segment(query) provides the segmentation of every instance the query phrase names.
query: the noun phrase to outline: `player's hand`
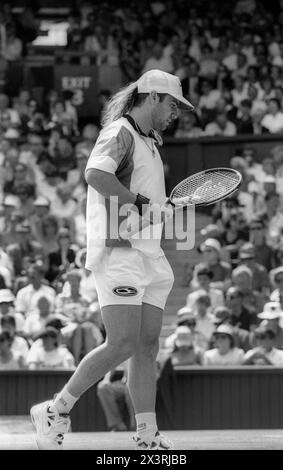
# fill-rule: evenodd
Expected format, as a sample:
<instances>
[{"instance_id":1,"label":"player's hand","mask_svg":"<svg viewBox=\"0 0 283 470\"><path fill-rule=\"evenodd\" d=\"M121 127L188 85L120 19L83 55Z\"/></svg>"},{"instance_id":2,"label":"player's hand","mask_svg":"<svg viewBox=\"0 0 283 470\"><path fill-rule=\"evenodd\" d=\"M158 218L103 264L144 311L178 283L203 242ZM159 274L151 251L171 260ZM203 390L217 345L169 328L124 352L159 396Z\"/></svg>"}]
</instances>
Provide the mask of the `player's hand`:
<instances>
[{"instance_id":1,"label":"player's hand","mask_svg":"<svg viewBox=\"0 0 283 470\"><path fill-rule=\"evenodd\" d=\"M170 205L165 204L161 205L154 203L155 204L150 204L145 214L144 215L144 219L148 221L150 224L154 225L162 223L164 223L172 217L173 217L174 211L173 207Z\"/></svg>"},{"instance_id":2,"label":"player's hand","mask_svg":"<svg viewBox=\"0 0 283 470\"><path fill-rule=\"evenodd\" d=\"M134 235L143 230L151 225L155 225L164 223L172 217L174 213L174 208L170 205L164 204L162 205L155 203L148 205L142 217L135 213L129 213L129 217L127 220L127 226L125 230L121 230L119 234L120 239L127 240L133 237Z\"/></svg>"}]
</instances>

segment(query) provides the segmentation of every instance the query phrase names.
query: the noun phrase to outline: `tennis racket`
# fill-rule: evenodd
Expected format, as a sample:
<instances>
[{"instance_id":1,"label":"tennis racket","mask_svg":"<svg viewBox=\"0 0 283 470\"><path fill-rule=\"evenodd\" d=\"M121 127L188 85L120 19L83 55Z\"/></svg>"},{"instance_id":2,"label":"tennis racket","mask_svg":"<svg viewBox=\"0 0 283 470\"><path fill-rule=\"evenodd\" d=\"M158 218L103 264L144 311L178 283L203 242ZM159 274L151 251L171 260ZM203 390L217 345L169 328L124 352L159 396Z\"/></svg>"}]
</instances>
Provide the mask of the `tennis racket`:
<instances>
[{"instance_id":1,"label":"tennis racket","mask_svg":"<svg viewBox=\"0 0 283 470\"><path fill-rule=\"evenodd\" d=\"M175 186L165 204L165 207L173 206L175 210L188 206L193 206L197 207L210 205L220 201L232 195L239 187L242 181L242 175L237 171L230 168L213 168L197 173L188 177ZM120 238L127 239L131 237L151 224L150 220L145 218L142 223L138 223L134 226L129 227L129 229L120 234Z\"/></svg>"}]
</instances>

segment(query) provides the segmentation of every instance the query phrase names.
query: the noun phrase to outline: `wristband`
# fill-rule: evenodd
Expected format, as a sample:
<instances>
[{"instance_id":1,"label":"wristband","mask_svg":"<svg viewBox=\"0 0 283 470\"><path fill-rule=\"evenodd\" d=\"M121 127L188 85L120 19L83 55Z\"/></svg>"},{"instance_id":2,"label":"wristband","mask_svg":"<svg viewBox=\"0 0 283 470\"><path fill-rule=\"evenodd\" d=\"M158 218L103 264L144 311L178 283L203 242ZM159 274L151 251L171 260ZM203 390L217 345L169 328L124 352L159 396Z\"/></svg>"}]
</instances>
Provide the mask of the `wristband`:
<instances>
[{"instance_id":1,"label":"wristband","mask_svg":"<svg viewBox=\"0 0 283 470\"><path fill-rule=\"evenodd\" d=\"M136 197L135 203L134 203L138 210L140 216L144 215L143 214L143 205L149 205L150 201L148 198L138 193Z\"/></svg>"}]
</instances>

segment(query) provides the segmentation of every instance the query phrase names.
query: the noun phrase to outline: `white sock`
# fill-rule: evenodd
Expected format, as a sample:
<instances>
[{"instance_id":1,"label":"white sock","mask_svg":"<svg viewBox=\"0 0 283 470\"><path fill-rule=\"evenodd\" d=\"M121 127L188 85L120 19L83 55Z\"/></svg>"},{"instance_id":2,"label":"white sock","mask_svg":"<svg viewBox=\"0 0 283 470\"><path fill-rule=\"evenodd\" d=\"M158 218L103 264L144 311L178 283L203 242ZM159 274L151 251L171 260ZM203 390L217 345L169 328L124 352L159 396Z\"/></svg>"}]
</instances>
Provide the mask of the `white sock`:
<instances>
[{"instance_id":1,"label":"white sock","mask_svg":"<svg viewBox=\"0 0 283 470\"><path fill-rule=\"evenodd\" d=\"M137 426L137 432L138 436L142 437L150 435L152 437L154 437L157 430L156 415L156 413L152 412L149 412L145 413L140 413L135 415Z\"/></svg>"},{"instance_id":2,"label":"white sock","mask_svg":"<svg viewBox=\"0 0 283 470\"><path fill-rule=\"evenodd\" d=\"M76 402L78 401L79 397L75 397L70 394L67 390L65 385L62 391L57 394L53 402L55 407L59 413L66 413L68 414L71 410Z\"/></svg>"}]
</instances>

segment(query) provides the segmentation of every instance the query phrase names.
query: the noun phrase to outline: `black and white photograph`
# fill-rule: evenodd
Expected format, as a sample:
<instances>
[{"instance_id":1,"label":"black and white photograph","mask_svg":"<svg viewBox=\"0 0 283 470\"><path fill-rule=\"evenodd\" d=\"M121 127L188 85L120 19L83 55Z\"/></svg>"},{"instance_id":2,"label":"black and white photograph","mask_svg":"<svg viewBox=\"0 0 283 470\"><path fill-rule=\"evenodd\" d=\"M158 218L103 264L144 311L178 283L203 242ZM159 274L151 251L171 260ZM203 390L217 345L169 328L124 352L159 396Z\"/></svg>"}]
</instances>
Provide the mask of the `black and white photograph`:
<instances>
[{"instance_id":1,"label":"black and white photograph","mask_svg":"<svg viewBox=\"0 0 283 470\"><path fill-rule=\"evenodd\" d=\"M257 451L283 451L283 0L13 0L0 2L0 451L62 450L64 457L70 451L91 451L93 465L135 466L198 466L206 456L209 465L217 464L222 455L241 465L244 450L259 459Z\"/></svg>"}]
</instances>

